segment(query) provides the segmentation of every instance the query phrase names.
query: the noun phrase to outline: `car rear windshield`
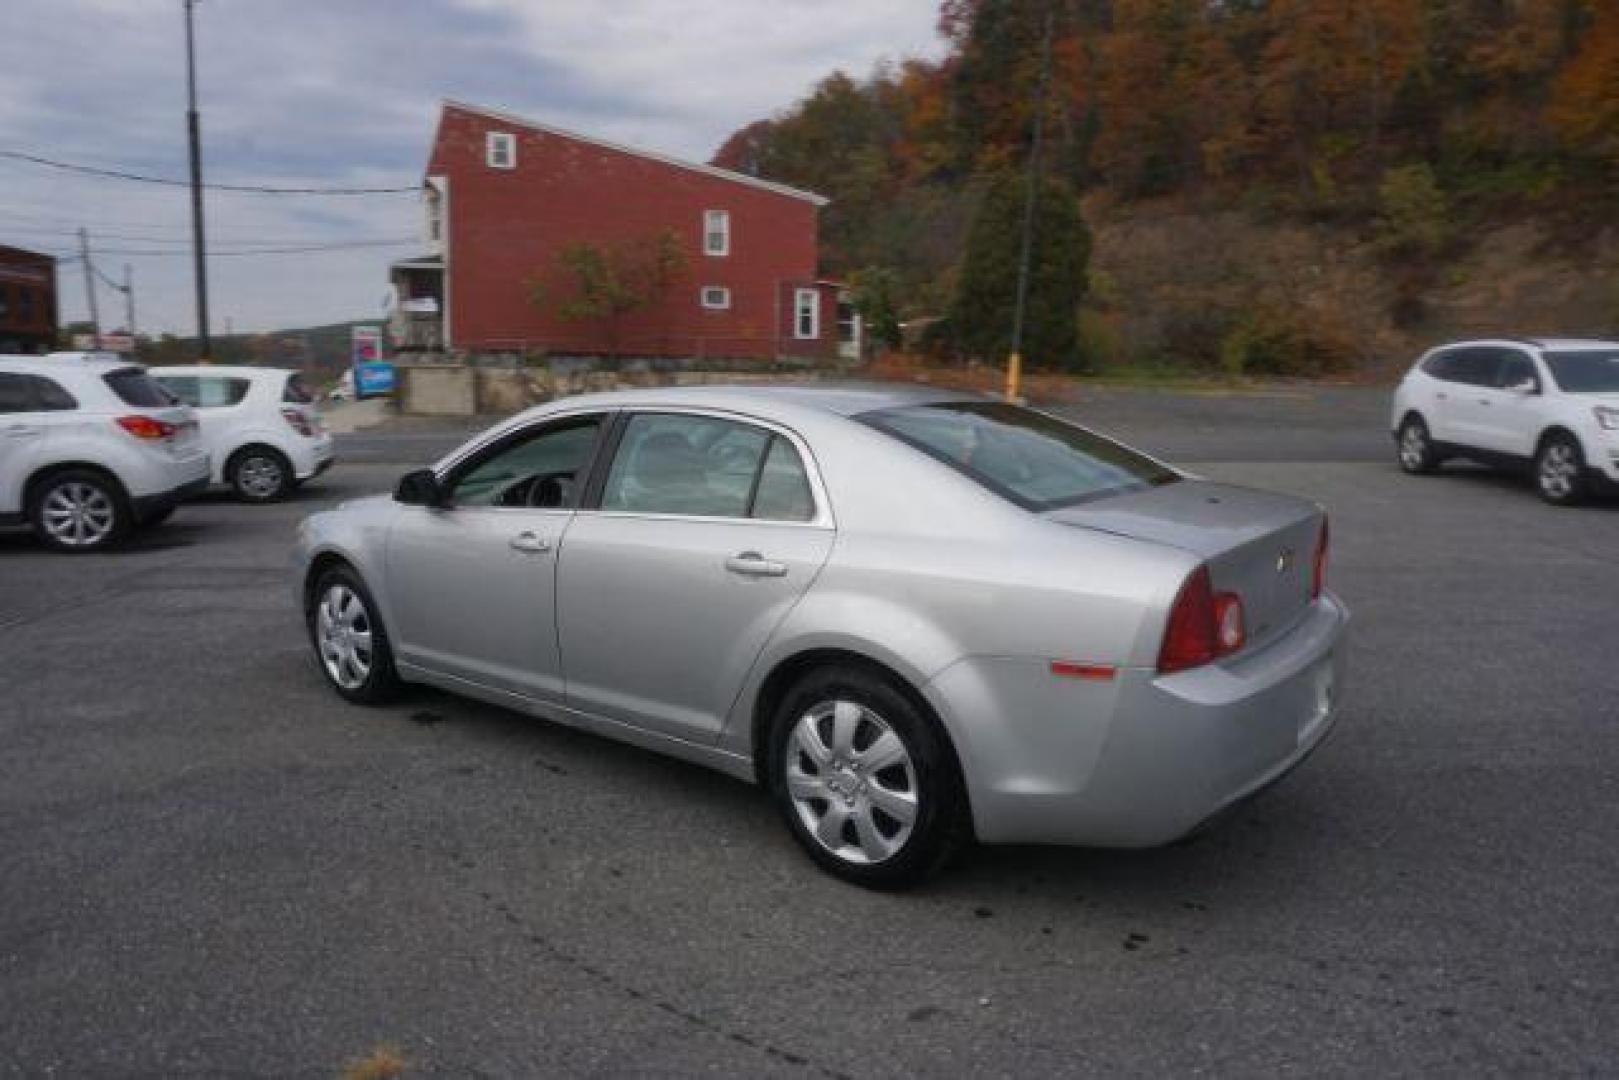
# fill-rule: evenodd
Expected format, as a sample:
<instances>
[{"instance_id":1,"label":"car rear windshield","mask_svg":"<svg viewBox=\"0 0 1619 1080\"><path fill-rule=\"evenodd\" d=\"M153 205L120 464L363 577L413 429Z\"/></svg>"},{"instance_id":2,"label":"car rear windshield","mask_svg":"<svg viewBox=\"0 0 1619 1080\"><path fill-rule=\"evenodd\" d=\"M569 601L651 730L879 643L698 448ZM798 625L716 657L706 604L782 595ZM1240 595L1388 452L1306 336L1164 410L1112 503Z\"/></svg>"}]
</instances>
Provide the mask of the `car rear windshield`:
<instances>
[{"instance_id":1,"label":"car rear windshield","mask_svg":"<svg viewBox=\"0 0 1619 1080\"><path fill-rule=\"evenodd\" d=\"M131 406L145 408L159 408L177 405L181 402L142 368L131 367L114 370L103 376L103 380L123 402Z\"/></svg>"},{"instance_id":2,"label":"car rear windshield","mask_svg":"<svg viewBox=\"0 0 1619 1080\"><path fill-rule=\"evenodd\" d=\"M1619 393L1619 349L1609 350L1587 350L1544 353L1544 357L1559 388L1565 393Z\"/></svg>"},{"instance_id":3,"label":"car rear windshield","mask_svg":"<svg viewBox=\"0 0 1619 1080\"><path fill-rule=\"evenodd\" d=\"M961 471L987 488L1030 510L1048 510L1177 481L1179 474L1105 437L1038 412L998 402L958 402L883 410L864 414L858 419Z\"/></svg>"}]
</instances>

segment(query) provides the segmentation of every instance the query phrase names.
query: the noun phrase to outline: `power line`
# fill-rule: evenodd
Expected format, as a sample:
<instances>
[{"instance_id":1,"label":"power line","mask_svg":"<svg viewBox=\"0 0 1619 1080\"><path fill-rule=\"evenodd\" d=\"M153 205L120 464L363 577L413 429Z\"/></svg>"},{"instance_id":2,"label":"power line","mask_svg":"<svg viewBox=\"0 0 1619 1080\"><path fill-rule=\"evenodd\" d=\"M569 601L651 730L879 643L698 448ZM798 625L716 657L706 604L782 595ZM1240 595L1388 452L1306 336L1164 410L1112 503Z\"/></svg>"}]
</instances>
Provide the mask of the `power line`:
<instances>
[{"instance_id":1,"label":"power line","mask_svg":"<svg viewBox=\"0 0 1619 1080\"><path fill-rule=\"evenodd\" d=\"M393 187L292 187L214 183L201 185L205 190L274 195L351 196L383 194L417 193L421 189L417 185ZM110 179L167 186L190 187L189 181L64 162L11 150L0 150L0 157L44 167Z\"/></svg>"},{"instance_id":2,"label":"power line","mask_svg":"<svg viewBox=\"0 0 1619 1080\"><path fill-rule=\"evenodd\" d=\"M183 237L109 231L95 228L94 232L97 239L110 239L160 244L187 245L191 243L190 238ZM328 242L316 237L282 236L273 237L253 237L237 236L226 238L224 242L237 245L267 245L276 246L291 243L321 244ZM0 235L19 234L72 237L77 235L77 228L64 228L51 226L34 226L14 225L0 220ZM363 237L343 243L395 243L393 239L382 237Z\"/></svg>"},{"instance_id":3,"label":"power line","mask_svg":"<svg viewBox=\"0 0 1619 1080\"><path fill-rule=\"evenodd\" d=\"M219 250L211 249L208 253L209 257L220 256L246 256L330 252L416 245L420 242L414 239L400 239L273 247L257 247ZM190 252L182 250L140 249L105 247L96 249L103 254L156 257L190 256Z\"/></svg>"}]
</instances>

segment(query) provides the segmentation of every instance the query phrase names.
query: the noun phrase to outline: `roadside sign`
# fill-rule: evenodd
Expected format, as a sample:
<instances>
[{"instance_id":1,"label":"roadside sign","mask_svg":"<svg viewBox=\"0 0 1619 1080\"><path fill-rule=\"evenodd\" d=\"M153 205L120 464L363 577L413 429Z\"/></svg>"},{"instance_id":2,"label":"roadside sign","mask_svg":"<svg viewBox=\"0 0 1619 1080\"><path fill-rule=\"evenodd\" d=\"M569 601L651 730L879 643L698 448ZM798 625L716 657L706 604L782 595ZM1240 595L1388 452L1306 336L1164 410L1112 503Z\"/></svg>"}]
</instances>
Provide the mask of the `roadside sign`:
<instances>
[{"instance_id":1,"label":"roadside sign","mask_svg":"<svg viewBox=\"0 0 1619 1080\"><path fill-rule=\"evenodd\" d=\"M355 398L359 399L392 394L395 387L395 367L383 359L383 342L381 328L373 326L357 326L352 329L351 354L351 364L354 375Z\"/></svg>"}]
</instances>

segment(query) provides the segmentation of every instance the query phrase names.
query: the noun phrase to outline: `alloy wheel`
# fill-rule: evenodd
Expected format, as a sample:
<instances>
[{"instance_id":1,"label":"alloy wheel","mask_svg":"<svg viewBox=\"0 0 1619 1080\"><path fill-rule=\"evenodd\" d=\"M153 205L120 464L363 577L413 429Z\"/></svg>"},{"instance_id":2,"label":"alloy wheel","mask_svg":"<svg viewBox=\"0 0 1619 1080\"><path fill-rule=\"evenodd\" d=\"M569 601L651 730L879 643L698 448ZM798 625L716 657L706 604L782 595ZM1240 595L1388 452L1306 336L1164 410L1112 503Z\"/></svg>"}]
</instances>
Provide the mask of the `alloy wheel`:
<instances>
[{"instance_id":1,"label":"alloy wheel","mask_svg":"<svg viewBox=\"0 0 1619 1080\"><path fill-rule=\"evenodd\" d=\"M1412 422L1406 425L1401 437L1399 450L1401 462L1408 471L1415 471L1422 469L1427 459L1428 449L1426 433L1420 424Z\"/></svg>"},{"instance_id":2,"label":"alloy wheel","mask_svg":"<svg viewBox=\"0 0 1619 1080\"><path fill-rule=\"evenodd\" d=\"M1569 498L1574 492L1580 468L1579 462L1572 447L1563 442L1555 442L1545 448L1541 456L1538 475L1541 490L1549 499L1560 500Z\"/></svg>"},{"instance_id":3,"label":"alloy wheel","mask_svg":"<svg viewBox=\"0 0 1619 1080\"><path fill-rule=\"evenodd\" d=\"M268 499L278 494L283 485L283 470L279 462L265 455L252 455L241 460L237 467L236 474L237 485L244 494L257 499Z\"/></svg>"},{"instance_id":4,"label":"alloy wheel","mask_svg":"<svg viewBox=\"0 0 1619 1080\"><path fill-rule=\"evenodd\" d=\"M110 537L116 526L116 508L110 495L104 490L88 482L72 481L51 489L43 499L40 523L53 540L67 547L84 548L101 544Z\"/></svg>"},{"instance_id":5,"label":"alloy wheel","mask_svg":"<svg viewBox=\"0 0 1619 1080\"><path fill-rule=\"evenodd\" d=\"M371 619L364 603L356 592L346 584L337 583L330 586L323 595L316 612L316 632L319 651L324 669L333 682L345 690L357 690L364 685L370 674L374 658Z\"/></svg>"},{"instance_id":6,"label":"alloy wheel","mask_svg":"<svg viewBox=\"0 0 1619 1080\"><path fill-rule=\"evenodd\" d=\"M816 704L799 718L787 739L785 780L788 794L800 822L821 847L839 859L859 866L883 863L897 854L910 838L920 808L917 771L910 754L897 732L872 709L849 700L829 700Z\"/></svg>"}]
</instances>

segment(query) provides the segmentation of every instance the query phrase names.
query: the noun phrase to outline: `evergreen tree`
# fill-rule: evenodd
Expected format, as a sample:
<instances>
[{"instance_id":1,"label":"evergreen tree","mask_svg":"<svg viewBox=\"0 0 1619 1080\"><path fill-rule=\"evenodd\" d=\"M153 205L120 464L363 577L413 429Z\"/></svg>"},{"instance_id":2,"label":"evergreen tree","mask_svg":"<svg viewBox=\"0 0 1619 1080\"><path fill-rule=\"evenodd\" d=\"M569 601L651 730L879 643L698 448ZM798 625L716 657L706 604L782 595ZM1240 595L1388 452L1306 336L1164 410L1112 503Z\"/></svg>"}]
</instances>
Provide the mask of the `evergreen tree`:
<instances>
[{"instance_id":1,"label":"evergreen tree","mask_svg":"<svg viewBox=\"0 0 1619 1080\"><path fill-rule=\"evenodd\" d=\"M1035 205L1022 352L1028 366L1072 370L1084 366L1078 343L1077 311L1086 289L1091 238L1072 190L1060 182L1048 178L1039 185ZM966 355L997 363L1010 352L1026 194L1026 178L1008 171L992 181L972 226L950 318L953 338Z\"/></svg>"}]
</instances>

